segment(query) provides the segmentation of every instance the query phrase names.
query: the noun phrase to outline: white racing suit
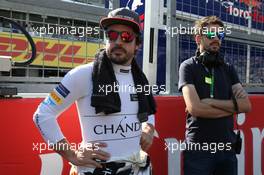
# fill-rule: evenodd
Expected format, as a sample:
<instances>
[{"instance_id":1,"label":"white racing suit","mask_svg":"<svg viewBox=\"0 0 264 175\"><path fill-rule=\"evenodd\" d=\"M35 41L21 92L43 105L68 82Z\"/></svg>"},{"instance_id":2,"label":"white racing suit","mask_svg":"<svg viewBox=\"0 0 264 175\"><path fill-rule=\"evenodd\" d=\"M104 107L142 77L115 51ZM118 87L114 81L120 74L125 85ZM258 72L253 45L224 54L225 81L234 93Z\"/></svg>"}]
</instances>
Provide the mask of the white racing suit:
<instances>
[{"instance_id":1,"label":"white racing suit","mask_svg":"<svg viewBox=\"0 0 264 175\"><path fill-rule=\"evenodd\" d=\"M104 115L103 113L96 114L94 109L91 105L92 85L93 87L92 78L93 63L80 66L72 70L64 77L62 81L39 106L34 115L34 122L39 129L46 142L51 143L56 143L64 138L65 138L57 122L57 117L74 102L76 102L81 128L82 138L84 144L92 142L105 142L107 147L101 149L111 154L111 158L105 164L106 169L109 169L111 161L112 162L120 163L125 162L125 167L123 164L113 165L111 166L121 166L121 168L125 168L132 167L130 174L137 175L135 174L141 175L136 172L143 172L143 166L148 173L142 173L145 175L149 175L150 173L151 166L145 167L147 156L141 152L140 139L142 130L141 127L142 125L137 118L138 104L136 90L134 84L130 66L113 65L116 78L119 86L118 90L121 102L121 112L108 115ZM84 167L73 167L73 172L76 174L91 174L94 170ZM99 88L107 93L113 90L113 87L103 86ZM154 117L152 114L149 118L148 123L154 124ZM118 174L120 170L119 168L116 173Z\"/></svg>"}]
</instances>

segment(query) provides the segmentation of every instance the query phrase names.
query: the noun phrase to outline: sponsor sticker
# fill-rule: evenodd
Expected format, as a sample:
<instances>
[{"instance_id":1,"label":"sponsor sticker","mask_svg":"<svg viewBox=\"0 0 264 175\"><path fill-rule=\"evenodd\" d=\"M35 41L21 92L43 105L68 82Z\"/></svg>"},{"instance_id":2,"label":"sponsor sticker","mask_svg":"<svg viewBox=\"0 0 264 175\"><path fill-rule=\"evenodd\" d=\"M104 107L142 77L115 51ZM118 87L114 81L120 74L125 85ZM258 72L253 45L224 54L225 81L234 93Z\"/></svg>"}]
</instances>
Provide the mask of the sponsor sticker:
<instances>
[{"instance_id":1,"label":"sponsor sticker","mask_svg":"<svg viewBox=\"0 0 264 175\"><path fill-rule=\"evenodd\" d=\"M65 98L69 95L70 91L61 83L55 88L58 93L63 97Z\"/></svg>"},{"instance_id":2,"label":"sponsor sticker","mask_svg":"<svg viewBox=\"0 0 264 175\"><path fill-rule=\"evenodd\" d=\"M50 94L51 99L58 105L62 104L62 100L63 101L55 92L56 91L52 91Z\"/></svg>"},{"instance_id":3,"label":"sponsor sticker","mask_svg":"<svg viewBox=\"0 0 264 175\"><path fill-rule=\"evenodd\" d=\"M55 106L56 105L53 101L49 95L43 102L43 104L48 105Z\"/></svg>"}]
</instances>

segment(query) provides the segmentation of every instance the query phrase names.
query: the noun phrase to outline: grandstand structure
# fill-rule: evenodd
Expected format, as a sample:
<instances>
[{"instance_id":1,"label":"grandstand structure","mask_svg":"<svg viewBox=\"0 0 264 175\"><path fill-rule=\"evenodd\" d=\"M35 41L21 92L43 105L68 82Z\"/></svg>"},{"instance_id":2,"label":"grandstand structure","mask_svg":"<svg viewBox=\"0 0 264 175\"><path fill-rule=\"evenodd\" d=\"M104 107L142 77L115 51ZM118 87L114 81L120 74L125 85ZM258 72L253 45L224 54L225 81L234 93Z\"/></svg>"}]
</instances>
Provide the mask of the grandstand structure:
<instances>
[{"instance_id":1,"label":"grandstand structure","mask_svg":"<svg viewBox=\"0 0 264 175\"><path fill-rule=\"evenodd\" d=\"M135 10L140 14L144 23L144 44L141 49L139 55L139 61L150 80L151 84L166 84L170 94L177 93L177 71L179 66L182 61L194 55L196 49L196 45L191 34L182 34L184 28L192 27L195 20L207 15L217 15L224 21L226 25L232 27L232 33L227 36L222 46L226 61L230 62L235 65L237 71L242 84L251 92L264 92L264 22L263 3L256 1L261 3L254 3L248 4L247 1L235 0L231 1L217 0L201 0L197 1L185 0L138 1L124 0L119 1L91 0L42 0L38 1L30 0L25 1L19 0L0 0L0 15L15 20L27 29L35 41L37 48L37 56L35 61L30 65L21 67L13 66L11 72L0 72L0 86L14 86L18 88L18 92L49 92L62 78L73 67L93 61L93 57L97 50L104 46L104 36L98 25L100 18L106 15L110 8L114 8L122 6L127 6ZM11 56L13 60L18 61L27 59L30 52L28 44L18 31L13 27L8 24L0 23L0 55ZM168 31L175 32L172 27L177 27L182 29L177 35L171 36Z\"/></svg>"},{"instance_id":2,"label":"grandstand structure","mask_svg":"<svg viewBox=\"0 0 264 175\"><path fill-rule=\"evenodd\" d=\"M18 92L46 92L52 89L70 69L78 65L87 63L93 60L94 53L102 46L102 41L103 37L102 33L99 29L98 20L107 14L107 9L104 8L105 4L100 1L51 1L53 0L45 1L1 1L0 15L14 20L26 28L33 38L36 44L37 50L37 56L35 61L29 66L17 67L12 67L11 72L1 72L1 86L14 86L18 88ZM0 23L1 50L0 48L1 55L7 56L11 56L14 61L20 61L27 58L27 56L30 52L27 46L27 42L18 31L7 23Z\"/></svg>"}]
</instances>

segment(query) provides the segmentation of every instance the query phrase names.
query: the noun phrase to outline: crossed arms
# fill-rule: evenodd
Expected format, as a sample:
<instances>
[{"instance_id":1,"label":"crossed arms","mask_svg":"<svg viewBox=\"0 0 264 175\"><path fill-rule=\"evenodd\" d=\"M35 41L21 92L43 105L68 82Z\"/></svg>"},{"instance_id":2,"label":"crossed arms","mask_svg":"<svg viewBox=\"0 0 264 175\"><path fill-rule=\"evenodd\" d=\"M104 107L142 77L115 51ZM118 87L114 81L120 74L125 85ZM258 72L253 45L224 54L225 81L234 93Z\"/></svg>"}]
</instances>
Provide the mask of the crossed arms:
<instances>
[{"instance_id":1,"label":"crossed arms","mask_svg":"<svg viewBox=\"0 0 264 175\"><path fill-rule=\"evenodd\" d=\"M198 95L194 85L190 84L186 84L182 89L183 96L185 101L187 111L194 116L197 116L205 118L219 118L231 115L236 112L234 104L232 99L228 100L221 100L208 98L204 99L201 100ZM232 85L232 90L235 97L237 101L239 112L240 113L245 113L250 111L251 109L251 104L248 98L247 94L240 83L239 83Z\"/></svg>"}]
</instances>

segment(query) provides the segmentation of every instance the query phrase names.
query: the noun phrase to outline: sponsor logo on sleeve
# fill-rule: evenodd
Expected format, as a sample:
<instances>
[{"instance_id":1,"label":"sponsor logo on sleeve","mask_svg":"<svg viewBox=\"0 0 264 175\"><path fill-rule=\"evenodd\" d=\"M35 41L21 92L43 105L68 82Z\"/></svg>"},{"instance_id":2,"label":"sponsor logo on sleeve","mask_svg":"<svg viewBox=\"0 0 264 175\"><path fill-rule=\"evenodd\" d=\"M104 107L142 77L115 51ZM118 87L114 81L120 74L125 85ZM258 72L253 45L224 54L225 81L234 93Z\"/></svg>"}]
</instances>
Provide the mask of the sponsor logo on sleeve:
<instances>
[{"instance_id":1,"label":"sponsor logo on sleeve","mask_svg":"<svg viewBox=\"0 0 264 175\"><path fill-rule=\"evenodd\" d=\"M54 106L56 105L52 99L51 100L50 94L43 102L43 104L47 105Z\"/></svg>"},{"instance_id":2,"label":"sponsor logo on sleeve","mask_svg":"<svg viewBox=\"0 0 264 175\"><path fill-rule=\"evenodd\" d=\"M49 105L53 106L62 104L63 100L62 97L60 97L57 93L57 91L53 90L49 95L43 102L43 104L48 105Z\"/></svg>"},{"instance_id":3,"label":"sponsor logo on sleeve","mask_svg":"<svg viewBox=\"0 0 264 175\"><path fill-rule=\"evenodd\" d=\"M49 95L43 102L43 104L48 105L54 106L57 105L61 105L63 102L64 98L66 98L69 94L70 92L61 82Z\"/></svg>"},{"instance_id":4,"label":"sponsor logo on sleeve","mask_svg":"<svg viewBox=\"0 0 264 175\"><path fill-rule=\"evenodd\" d=\"M62 100L63 102L62 97L61 99L55 91L52 91L50 94L51 99L58 105L62 104Z\"/></svg>"},{"instance_id":5,"label":"sponsor logo on sleeve","mask_svg":"<svg viewBox=\"0 0 264 175\"><path fill-rule=\"evenodd\" d=\"M69 95L70 91L61 83L55 88L58 93L63 97L65 98Z\"/></svg>"}]
</instances>

